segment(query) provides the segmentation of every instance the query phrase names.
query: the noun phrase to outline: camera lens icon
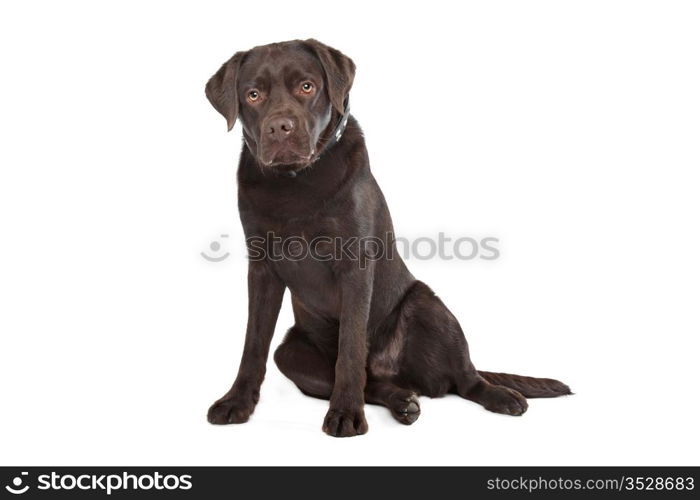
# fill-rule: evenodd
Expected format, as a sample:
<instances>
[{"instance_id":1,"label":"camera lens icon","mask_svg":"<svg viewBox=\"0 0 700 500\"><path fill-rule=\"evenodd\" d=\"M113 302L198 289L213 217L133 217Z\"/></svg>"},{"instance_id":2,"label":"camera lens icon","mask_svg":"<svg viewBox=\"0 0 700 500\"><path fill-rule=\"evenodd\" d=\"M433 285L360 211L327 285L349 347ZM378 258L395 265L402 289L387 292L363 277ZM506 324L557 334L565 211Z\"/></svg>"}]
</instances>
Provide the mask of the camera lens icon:
<instances>
[{"instance_id":1,"label":"camera lens icon","mask_svg":"<svg viewBox=\"0 0 700 500\"><path fill-rule=\"evenodd\" d=\"M220 262L226 259L231 253L222 250L222 244L218 241L212 241L209 246L209 249L213 255L205 252L201 252L200 255L206 260L212 262ZM220 235L222 239L228 238L228 233Z\"/></svg>"},{"instance_id":2,"label":"camera lens icon","mask_svg":"<svg viewBox=\"0 0 700 500\"><path fill-rule=\"evenodd\" d=\"M12 486L8 485L5 486L6 490L11 493L19 495L25 493L29 488L29 484L22 487L23 481L23 476L27 476L29 472L21 472L21 475L13 478L12 481Z\"/></svg>"}]
</instances>

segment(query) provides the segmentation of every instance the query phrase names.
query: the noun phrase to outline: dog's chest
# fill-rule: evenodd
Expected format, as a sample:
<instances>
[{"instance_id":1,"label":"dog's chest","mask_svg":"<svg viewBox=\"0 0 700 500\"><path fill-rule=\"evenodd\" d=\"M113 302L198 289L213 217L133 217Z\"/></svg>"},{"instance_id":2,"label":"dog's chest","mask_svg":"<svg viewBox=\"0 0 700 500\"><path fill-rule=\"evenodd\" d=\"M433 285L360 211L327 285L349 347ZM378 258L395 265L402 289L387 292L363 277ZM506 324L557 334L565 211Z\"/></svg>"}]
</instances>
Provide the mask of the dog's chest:
<instances>
[{"instance_id":1,"label":"dog's chest","mask_svg":"<svg viewBox=\"0 0 700 500\"><path fill-rule=\"evenodd\" d=\"M333 262L344 258L337 250L344 244L346 237L340 220L336 217L317 215L311 218L295 218L287 220L261 218L258 227L257 234L261 235L268 253L267 257L278 268L283 269L288 268L292 271L296 272L302 269L310 271L315 268L328 269L332 268Z\"/></svg>"},{"instance_id":2,"label":"dog's chest","mask_svg":"<svg viewBox=\"0 0 700 500\"><path fill-rule=\"evenodd\" d=\"M343 239L338 227L338 221L333 217L315 217L312 225L307 221L289 221L268 233L265 243L270 250L268 259L275 272L290 290L297 301L305 305L306 309L324 317L337 317L339 313L340 296L338 279L336 271L339 260L344 258L339 252Z\"/></svg>"}]
</instances>

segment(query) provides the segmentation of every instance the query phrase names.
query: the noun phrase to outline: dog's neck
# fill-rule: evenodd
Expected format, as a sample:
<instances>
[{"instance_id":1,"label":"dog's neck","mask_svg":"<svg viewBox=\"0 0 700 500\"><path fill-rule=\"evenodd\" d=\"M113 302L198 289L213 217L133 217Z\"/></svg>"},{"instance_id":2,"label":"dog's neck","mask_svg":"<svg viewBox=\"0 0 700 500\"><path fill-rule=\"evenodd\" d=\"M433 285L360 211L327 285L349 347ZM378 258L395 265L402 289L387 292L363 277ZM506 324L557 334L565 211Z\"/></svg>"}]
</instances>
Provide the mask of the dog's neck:
<instances>
[{"instance_id":1,"label":"dog's neck","mask_svg":"<svg viewBox=\"0 0 700 500\"><path fill-rule=\"evenodd\" d=\"M346 129L350 114L349 95L344 102L344 110L338 121L334 129L328 137L326 141L315 155L315 156L312 162L317 160L327 151L340 141Z\"/></svg>"},{"instance_id":2,"label":"dog's neck","mask_svg":"<svg viewBox=\"0 0 700 500\"><path fill-rule=\"evenodd\" d=\"M297 172L297 176L293 178L274 171L269 167L262 167L253 153L244 145L237 173L239 193L239 199L251 199L259 211L271 214L295 216L315 211L335 197L338 192L351 180L369 170L366 148L362 132L354 117L349 116L347 127L340 140L330 148L326 149L323 156L311 166Z\"/></svg>"}]
</instances>

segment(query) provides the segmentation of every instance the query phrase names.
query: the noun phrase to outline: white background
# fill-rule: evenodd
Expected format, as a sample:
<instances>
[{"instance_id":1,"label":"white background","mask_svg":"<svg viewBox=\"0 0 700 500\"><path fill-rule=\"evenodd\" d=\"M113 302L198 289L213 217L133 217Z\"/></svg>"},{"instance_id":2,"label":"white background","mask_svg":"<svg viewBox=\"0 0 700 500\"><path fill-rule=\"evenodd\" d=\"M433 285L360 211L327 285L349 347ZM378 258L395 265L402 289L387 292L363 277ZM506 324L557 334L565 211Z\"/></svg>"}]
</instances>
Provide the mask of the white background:
<instances>
[{"instance_id":1,"label":"white background","mask_svg":"<svg viewBox=\"0 0 700 500\"><path fill-rule=\"evenodd\" d=\"M700 12L695 2L315 2L5 2L0 10L1 89L0 96L0 402L0 460L1 464L182 464L474 464L698 464L699 251ZM206 422L206 408L229 388L238 366L246 320L246 267L236 206L235 170L240 144L240 128L227 135L225 122L204 98L204 83L233 52L267 42L314 37L347 53L358 64L352 107L366 134L373 170L388 200L399 236L496 236L502 257L495 261L408 261L413 273L433 287L464 325L477 368L559 378L570 384L577 395L553 400L533 400L523 418L496 415L455 396L422 401L422 417L411 427L400 426L383 407L368 406L369 434L339 441L320 432L328 403L304 397L270 362L259 405L246 425L217 427ZM206 262L199 254L223 233L232 256L219 264ZM287 299L278 324L274 345L293 322Z\"/></svg>"}]
</instances>

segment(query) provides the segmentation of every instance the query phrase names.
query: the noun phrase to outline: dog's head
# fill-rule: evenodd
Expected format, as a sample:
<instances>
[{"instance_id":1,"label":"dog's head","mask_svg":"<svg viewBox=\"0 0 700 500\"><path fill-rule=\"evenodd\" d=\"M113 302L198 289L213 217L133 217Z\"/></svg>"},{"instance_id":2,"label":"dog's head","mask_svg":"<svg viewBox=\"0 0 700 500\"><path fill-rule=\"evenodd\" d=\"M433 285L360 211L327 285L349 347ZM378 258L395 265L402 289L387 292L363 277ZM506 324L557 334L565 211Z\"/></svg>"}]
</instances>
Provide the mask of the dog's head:
<instances>
[{"instance_id":1,"label":"dog's head","mask_svg":"<svg viewBox=\"0 0 700 500\"><path fill-rule=\"evenodd\" d=\"M337 50L311 39L304 41L299 40L265 45L234 54L206 84L206 96L217 111L226 118L229 130L234 126L236 119L240 118L246 143L262 166L296 171L312 163L328 138L324 132L334 126L333 118L343 114L345 102L353 82L355 70L352 60Z\"/></svg>"}]
</instances>

